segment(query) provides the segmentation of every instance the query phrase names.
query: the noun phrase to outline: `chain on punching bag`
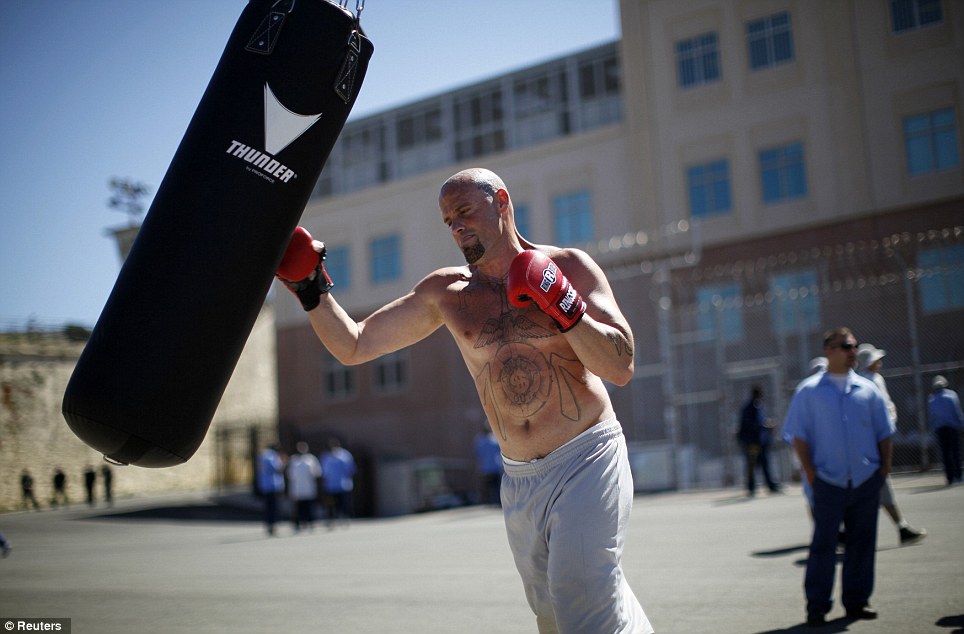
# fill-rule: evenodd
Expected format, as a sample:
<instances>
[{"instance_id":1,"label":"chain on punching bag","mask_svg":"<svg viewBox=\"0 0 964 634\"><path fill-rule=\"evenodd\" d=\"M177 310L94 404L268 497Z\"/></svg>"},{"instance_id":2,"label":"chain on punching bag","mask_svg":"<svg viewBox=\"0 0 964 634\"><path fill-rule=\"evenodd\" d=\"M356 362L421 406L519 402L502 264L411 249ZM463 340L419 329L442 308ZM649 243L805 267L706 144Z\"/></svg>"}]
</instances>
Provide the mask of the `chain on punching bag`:
<instances>
[{"instance_id":1,"label":"chain on punching bag","mask_svg":"<svg viewBox=\"0 0 964 634\"><path fill-rule=\"evenodd\" d=\"M352 108L374 48L359 26L360 2L355 13L329 0L251 0L244 10L162 182L113 289L68 384L62 410L71 431L111 461L148 467L164 467L186 462L201 444L273 279L273 275L324 164Z\"/></svg>"}]
</instances>

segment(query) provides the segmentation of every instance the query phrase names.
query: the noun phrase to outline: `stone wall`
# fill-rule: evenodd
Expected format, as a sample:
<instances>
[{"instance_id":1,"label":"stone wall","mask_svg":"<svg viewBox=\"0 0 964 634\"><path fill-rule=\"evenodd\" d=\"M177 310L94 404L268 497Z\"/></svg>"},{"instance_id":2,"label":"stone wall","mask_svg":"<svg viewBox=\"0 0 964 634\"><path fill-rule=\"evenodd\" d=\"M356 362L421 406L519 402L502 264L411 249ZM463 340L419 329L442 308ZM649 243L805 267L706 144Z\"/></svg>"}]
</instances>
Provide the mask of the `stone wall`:
<instances>
[{"instance_id":1,"label":"stone wall","mask_svg":"<svg viewBox=\"0 0 964 634\"><path fill-rule=\"evenodd\" d=\"M61 413L63 393L84 344L69 340L60 333L44 332L28 334L0 333L0 510L15 510L21 507L20 476L28 468L34 479L34 493L43 508L48 507L53 491L53 472L58 466L67 474L67 493L72 503L85 502L84 471L89 464L99 472L95 495L101 501L103 489L99 471L104 463L101 455L78 439L67 426ZM277 383L273 308L266 304L254 327L222 399L204 443L186 464L162 469L149 469L127 466L112 466L114 497L126 497L157 493L208 489L214 485L217 461L215 435L217 430L230 427L258 425L264 428L260 437L272 437L277 431Z\"/></svg>"}]
</instances>

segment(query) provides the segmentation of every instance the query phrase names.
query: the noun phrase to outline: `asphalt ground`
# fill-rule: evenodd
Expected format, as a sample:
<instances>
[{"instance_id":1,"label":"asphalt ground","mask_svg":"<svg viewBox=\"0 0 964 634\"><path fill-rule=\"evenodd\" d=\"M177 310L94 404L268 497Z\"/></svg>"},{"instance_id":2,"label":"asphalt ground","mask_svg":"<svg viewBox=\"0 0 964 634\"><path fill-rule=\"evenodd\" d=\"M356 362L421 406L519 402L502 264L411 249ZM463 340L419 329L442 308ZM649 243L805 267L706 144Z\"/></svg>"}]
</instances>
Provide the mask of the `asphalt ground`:
<instances>
[{"instance_id":1,"label":"asphalt ground","mask_svg":"<svg viewBox=\"0 0 964 634\"><path fill-rule=\"evenodd\" d=\"M532 633L537 631L510 556L498 508L472 507L386 519L360 519L331 531L322 524L297 534L284 524L274 537L267 536L249 497L195 494L118 501L112 509L76 505L67 509L0 514L0 528L14 548L0 563L0 625L17 618L69 618L73 634L214 633ZM877 586L872 601L881 614L877 621L847 621L838 602L823 629L805 627L802 584L810 522L799 487L789 487L784 495L761 494L750 500L735 489L637 496L623 564L636 594L659 634L832 632L902 634L964 632L964 486L945 487L940 473L895 476L897 502L912 525L925 527L930 535L918 544L901 547L893 523L881 512L877 558Z\"/></svg>"}]
</instances>

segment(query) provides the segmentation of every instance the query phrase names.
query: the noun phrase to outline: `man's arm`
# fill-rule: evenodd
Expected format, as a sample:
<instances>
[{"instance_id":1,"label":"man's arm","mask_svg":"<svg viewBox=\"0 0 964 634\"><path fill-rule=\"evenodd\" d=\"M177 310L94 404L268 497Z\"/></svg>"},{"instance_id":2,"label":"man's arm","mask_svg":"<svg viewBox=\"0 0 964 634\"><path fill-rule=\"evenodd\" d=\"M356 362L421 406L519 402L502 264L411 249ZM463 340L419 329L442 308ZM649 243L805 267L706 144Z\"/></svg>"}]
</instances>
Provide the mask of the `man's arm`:
<instances>
[{"instance_id":1,"label":"man's arm","mask_svg":"<svg viewBox=\"0 0 964 634\"><path fill-rule=\"evenodd\" d=\"M809 443L798 437L793 437L792 444L808 483L812 485L816 476L816 472L812 461Z\"/></svg>"},{"instance_id":2,"label":"man's arm","mask_svg":"<svg viewBox=\"0 0 964 634\"><path fill-rule=\"evenodd\" d=\"M621 386L630 380L634 372L633 336L627 321L619 309L610 286L601 268L585 253L577 249L545 250L539 249L540 255L534 257L532 249L516 257L533 263L527 270L535 279L522 280L514 260L508 282L510 301L517 305L523 305L531 299L558 322L569 344L587 370L605 380ZM585 313L553 315L558 311L552 298L540 296L541 271L546 264L543 260L554 263L562 275L558 281L554 279L550 295L557 292L560 304L566 300L566 283L576 292L576 303L585 302ZM548 309L540 304L548 304Z\"/></svg>"},{"instance_id":3,"label":"man's arm","mask_svg":"<svg viewBox=\"0 0 964 634\"><path fill-rule=\"evenodd\" d=\"M581 264L574 272L574 284L584 295L587 306L586 314L580 324L566 335L568 341L585 367L598 376L617 385L625 385L632 378L634 371L634 338L628 322L618 306L611 287L602 270L588 255L580 251L574 251L574 259Z\"/></svg>"},{"instance_id":4,"label":"man's arm","mask_svg":"<svg viewBox=\"0 0 964 634\"><path fill-rule=\"evenodd\" d=\"M443 322L438 307L439 287L444 282L439 272L426 277L408 294L383 307L361 322L356 322L329 293L334 285L324 267L325 245L313 239L307 231L299 227L292 236L276 275L299 299L316 334L329 351L342 363L348 365L359 364L415 343L434 331Z\"/></svg>"},{"instance_id":5,"label":"man's arm","mask_svg":"<svg viewBox=\"0 0 964 634\"><path fill-rule=\"evenodd\" d=\"M442 317L435 300L433 285L435 278L434 274L422 280L412 291L377 310L363 321L357 322L341 307L330 293L323 295L318 306L308 312L309 320L317 336L333 356L345 365L357 365L414 344L435 331L442 323Z\"/></svg>"}]
</instances>

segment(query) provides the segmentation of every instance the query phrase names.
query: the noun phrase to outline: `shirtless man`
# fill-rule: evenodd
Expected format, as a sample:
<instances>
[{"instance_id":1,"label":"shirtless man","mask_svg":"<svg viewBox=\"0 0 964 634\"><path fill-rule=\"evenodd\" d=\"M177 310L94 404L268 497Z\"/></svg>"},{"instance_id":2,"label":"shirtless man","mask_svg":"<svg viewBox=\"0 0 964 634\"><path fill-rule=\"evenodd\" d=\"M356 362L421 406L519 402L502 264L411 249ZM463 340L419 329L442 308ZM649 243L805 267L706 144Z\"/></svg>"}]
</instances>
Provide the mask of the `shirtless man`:
<instances>
[{"instance_id":1,"label":"shirtless man","mask_svg":"<svg viewBox=\"0 0 964 634\"><path fill-rule=\"evenodd\" d=\"M582 250L529 244L516 231L512 201L503 181L490 171L477 168L459 172L444 182L438 199L442 217L468 264L438 269L421 280L408 294L382 307L359 323L351 318L328 291L333 286L324 268L324 245L316 240L311 247L321 255L315 271L304 281L284 281L299 298L319 339L340 362L351 365L363 363L420 341L444 325L455 339L477 388L486 416L499 442L505 465L501 496L510 546L540 632L647 633L654 631L622 573L620 559L632 504L633 488L624 438L602 380L625 386L634 373L633 336L601 268Z\"/></svg>"}]
</instances>

